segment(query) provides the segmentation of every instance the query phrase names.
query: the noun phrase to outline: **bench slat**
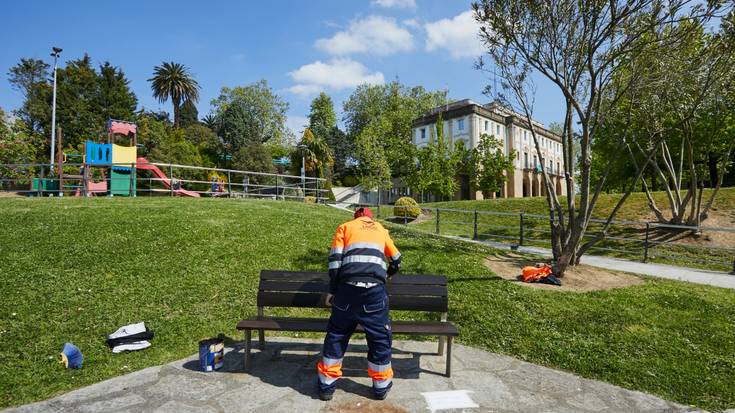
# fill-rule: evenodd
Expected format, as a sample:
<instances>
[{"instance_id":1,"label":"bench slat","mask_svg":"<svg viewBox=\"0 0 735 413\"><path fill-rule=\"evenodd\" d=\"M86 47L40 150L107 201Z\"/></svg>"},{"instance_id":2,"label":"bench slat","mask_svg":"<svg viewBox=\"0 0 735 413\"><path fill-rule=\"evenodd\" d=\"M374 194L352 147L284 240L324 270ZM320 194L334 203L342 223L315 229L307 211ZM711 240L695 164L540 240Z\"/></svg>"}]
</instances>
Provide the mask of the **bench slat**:
<instances>
[{"instance_id":1,"label":"bench slat","mask_svg":"<svg viewBox=\"0 0 735 413\"><path fill-rule=\"evenodd\" d=\"M261 281L265 280L280 281L311 281L330 280L327 272L308 272L284 271L262 270L260 277ZM447 277L439 275L407 275L398 274L389 281L389 284L405 284L428 285L447 285Z\"/></svg>"},{"instance_id":2,"label":"bench slat","mask_svg":"<svg viewBox=\"0 0 735 413\"><path fill-rule=\"evenodd\" d=\"M285 293L262 291L258 291L257 304L260 307L290 307L313 308L328 308L324 303L326 293L312 293L308 292L300 293ZM395 310L420 311L435 312L447 312L448 308L447 297L406 296L400 295L390 295L390 309Z\"/></svg>"},{"instance_id":3,"label":"bench slat","mask_svg":"<svg viewBox=\"0 0 735 413\"><path fill-rule=\"evenodd\" d=\"M318 281L281 281L261 280L259 287L259 291L268 291L288 294L293 292L306 293L324 293L328 292L329 286L328 282ZM387 286L389 296L397 295L416 296L438 296L442 297L447 295L447 288L443 286L433 285L413 285L389 283Z\"/></svg>"},{"instance_id":4,"label":"bench slat","mask_svg":"<svg viewBox=\"0 0 735 413\"><path fill-rule=\"evenodd\" d=\"M323 319L303 318L264 317L262 318L253 318L240 321L236 328L240 330L251 329L275 331L293 331L326 332L327 326L327 320ZM451 322L413 321L392 321L391 326L393 334L456 336L460 335L457 329ZM356 332L364 333L363 327L358 325Z\"/></svg>"}]
</instances>

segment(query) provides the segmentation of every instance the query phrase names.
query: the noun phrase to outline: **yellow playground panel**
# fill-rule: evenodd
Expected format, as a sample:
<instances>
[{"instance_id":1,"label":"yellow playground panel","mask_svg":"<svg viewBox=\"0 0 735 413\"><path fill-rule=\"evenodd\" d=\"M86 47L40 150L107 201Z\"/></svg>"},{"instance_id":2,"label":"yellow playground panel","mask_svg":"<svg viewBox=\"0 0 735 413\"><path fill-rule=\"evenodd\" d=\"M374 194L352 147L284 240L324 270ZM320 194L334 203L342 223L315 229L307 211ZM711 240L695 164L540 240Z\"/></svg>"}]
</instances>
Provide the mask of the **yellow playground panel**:
<instances>
[{"instance_id":1,"label":"yellow playground panel","mask_svg":"<svg viewBox=\"0 0 735 413\"><path fill-rule=\"evenodd\" d=\"M112 163L118 166L123 167L129 167L136 163L137 153L137 148L134 146L130 146L130 147L113 144L112 157Z\"/></svg>"}]
</instances>

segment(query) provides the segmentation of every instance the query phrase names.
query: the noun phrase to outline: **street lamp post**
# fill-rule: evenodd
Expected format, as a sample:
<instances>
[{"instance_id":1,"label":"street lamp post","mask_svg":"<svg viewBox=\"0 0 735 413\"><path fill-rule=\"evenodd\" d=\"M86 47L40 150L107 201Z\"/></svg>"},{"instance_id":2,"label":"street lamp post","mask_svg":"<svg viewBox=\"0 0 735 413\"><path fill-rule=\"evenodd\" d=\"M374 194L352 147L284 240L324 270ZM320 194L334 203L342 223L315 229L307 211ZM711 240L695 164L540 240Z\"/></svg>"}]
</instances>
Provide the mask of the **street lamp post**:
<instances>
[{"instance_id":1,"label":"street lamp post","mask_svg":"<svg viewBox=\"0 0 735 413\"><path fill-rule=\"evenodd\" d=\"M56 126L55 128L56 112L56 101L57 79L57 60L62 50L63 49L53 46L51 56L55 57L54 58L54 68L53 87L52 110L51 140L50 171L53 172L53 167L55 154Z\"/></svg>"},{"instance_id":2,"label":"street lamp post","mask_svg":"<svg viewBox=\"0 0 735 413\"><path fill-rule=\"evenodd\" d=\"M305 188L305 151L307 147L303 144L299 144L297 147L300 151L302 155L301 176L302 188L306 189Z\"/></svg>"}]
</instances>

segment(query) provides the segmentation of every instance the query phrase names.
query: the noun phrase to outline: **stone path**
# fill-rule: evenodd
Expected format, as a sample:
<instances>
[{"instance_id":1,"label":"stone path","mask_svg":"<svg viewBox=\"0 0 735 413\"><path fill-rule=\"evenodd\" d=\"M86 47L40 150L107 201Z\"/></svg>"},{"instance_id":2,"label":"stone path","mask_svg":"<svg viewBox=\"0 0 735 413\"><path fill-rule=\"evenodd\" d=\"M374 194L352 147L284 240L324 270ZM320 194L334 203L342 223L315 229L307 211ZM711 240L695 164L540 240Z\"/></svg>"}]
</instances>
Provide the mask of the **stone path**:
<instances>
[{"instance_id":1,"label":"stone path","mask_svg":"<svg viewBox=\"0 0 735 413\"><path fill-rule=\"evenodd\" d=\"M354 340L344 361L344 378L340 380L334 400L322 403L316 396L315 368L321 345L319 340L279 338L269 338L265 351L254 353L254 366L250 374L242 371L243 356L240 347L227 353L225 367L216 373L199 373L196 356L165 365L149 368L74 391L53 399L8 410L12 412L175 412L300 412L429 412L424 392L465 390L477 408L439 410L445 412L685 412L698 410L672 403L654 396L624 389L605 383L520 361L513 358L459 345L454 345L453 374L451 378L443 377L444 358L436 355L436 342L395 341L393 365L396 375L393 389L385 401L371 401L370 380L367 376L364 355L366 348L364 340Z\"/></svg>"}]
</instances>

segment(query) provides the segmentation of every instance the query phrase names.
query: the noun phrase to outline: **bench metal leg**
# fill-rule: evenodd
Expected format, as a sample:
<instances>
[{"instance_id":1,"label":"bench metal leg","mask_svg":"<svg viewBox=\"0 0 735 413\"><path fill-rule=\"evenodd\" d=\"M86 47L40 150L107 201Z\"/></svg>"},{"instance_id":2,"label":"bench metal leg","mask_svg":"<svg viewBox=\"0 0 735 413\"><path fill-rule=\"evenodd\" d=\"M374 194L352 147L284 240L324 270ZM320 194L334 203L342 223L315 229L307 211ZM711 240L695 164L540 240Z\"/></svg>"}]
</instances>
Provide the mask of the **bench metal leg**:
<instances>
[{"instance_id":1,"label":"bench metal leg","mask_svg":"<svg viewBox=\"0 0 735 413\"><path fill-rule=\"evenodd\" d=\"M259 338L259 347L261 351L264 350L265 346L264 330L260 329L258 330ZM264 311L263 307L258 307L257 312L258 319L259 318L263 318L264 316Z\"/></svg>"},{"instance_id":2,"label":"bench metal leg","mask_svg":"<svg viewBox=\"0 0 735 413\"><path fill-rule=\"evenodd\" d=\"M260 329L262 330L258 330L259 340L259 347L261 351L265 349L265 337L264 330Z\"/></svg>"},{"instance_id":3,"label":"bench metal leg","mask_svg":"<svg viewBox=\"0 0 735 413\"><path fill-rule=\"evenodd\" d=\"M244 366L245 372L249 370L251 366L251 330L247 329L246 331L245 329L245 355Z\"/></svg>"},{"instance_id":4,"label":"bench metal leg","mask_svg":"<svg viewBox=\"0 0 735 413\"><path fill-rule=\"evenodd\" d=\"M444 336L440 336L439 338L438 353L439 356L444 355L444 350L446 338ZM447 320L448 314L445 312L441 314L441 322L447 322Z\"/></svg>"},{"instance_id":5,"label":"bench metal leg","mask_svg":"<svg viewBox=\"0 0 735 413\"><path fill-rule=\"evenodd\" d=\"M453 337L449 336L448 338L447 336L447 345L446 366L446 377L451 377L451 369L452 347L452 343Z\"/></svg>"}]
</instances>

